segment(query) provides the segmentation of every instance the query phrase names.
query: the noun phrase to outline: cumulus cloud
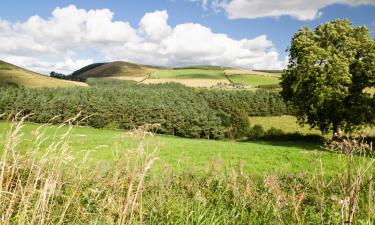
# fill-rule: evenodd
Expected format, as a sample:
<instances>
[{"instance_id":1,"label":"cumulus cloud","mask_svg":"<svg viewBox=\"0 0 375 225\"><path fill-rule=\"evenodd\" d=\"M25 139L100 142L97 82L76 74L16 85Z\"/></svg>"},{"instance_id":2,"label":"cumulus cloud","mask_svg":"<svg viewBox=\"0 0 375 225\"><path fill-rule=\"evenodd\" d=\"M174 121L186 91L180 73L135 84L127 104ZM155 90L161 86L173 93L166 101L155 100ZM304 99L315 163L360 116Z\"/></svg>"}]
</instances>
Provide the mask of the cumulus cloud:
<instances>
[{"instance_id":1,"label":"cumulus cloud","mask_svg":"<svg viewBox=\"0 0 375 225\"><path fill-rule=\"evenodd\" d=\"M152 13L146 13L140 22L140 28L149 39L149 40L153 41L158 42L167 37L171 32L171 28L167 23L168 17L168 13L164 10L162 11L156 11Z\"/></svg>"},{"instance_id":2,"label":"cumulus cloud","mask_svg":"<svg viewBox=\"0 0 375 225\"><path fill-rule=\"evenodd\" d=\"M95 63L90 59L78 59L66 58L62 60L57 61L51 61L47 59L42 59L33 57L19 56L8 56L3 58L6 62L10 62L16 65L30 70L39 72L43 74L48 74L52 71L56 71L62 73L68 74L77 69L93 63Z\"/></svg>"},{"instance_id":3,"label":"cumulus cloud","mask_svg":"<svg viewBox=\"0 0 375 225\"><path fill-rule=\"evenodd\" d=\"M319 17L322 13L320 10L332 4L343 4L352 6L365 5L375 5L375 0L313 0L315 1L307 0L244 0L211 0L211 6L216 11L221 9L225 11L230 19L244 18L251 19L265 17L269 17L290 16L300 20L312 20ZM207 0L200 0L208 5Z\"/></svg>"},{"instance_id":4,"label":"cumulus cloud","mask_svg":"<svg viewBox=\"0 0 375 225\"><path fill-rule=\"evenodd\" d=\"M25 21L12 23L4 20L0 20L0 58L5 60L30 69L45 73L53 70L67 73L93 62L88 55L83 53L95 51L106 61L121 60L139 63L169 66L176 66L196 64L224 65L260 69L279 69L285 66L284 60L279 59L279 55L272 42L264 35L249 39L236 40L224 34L216 33L209 28L195 23L185 23L171 27L168 23L168 11L157 11L145 14L141 19L138 27L133 27L126 21L113 21L113 12L107 9L85 10L71 5L64 8L57 8L52 12L52 16L48 18L43 18L36 15L31 17ZM85 54L85 58L78 57Z\"/></svg>"}]
</instances>

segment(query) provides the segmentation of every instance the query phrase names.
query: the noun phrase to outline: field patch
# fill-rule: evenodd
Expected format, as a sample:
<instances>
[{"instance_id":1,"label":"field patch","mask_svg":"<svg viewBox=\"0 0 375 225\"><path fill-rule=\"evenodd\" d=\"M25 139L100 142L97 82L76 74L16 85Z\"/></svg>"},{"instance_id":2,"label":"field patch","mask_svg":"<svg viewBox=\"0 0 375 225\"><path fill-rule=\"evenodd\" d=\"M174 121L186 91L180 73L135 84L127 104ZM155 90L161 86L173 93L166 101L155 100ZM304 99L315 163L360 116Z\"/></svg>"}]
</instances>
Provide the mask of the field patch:
<instances>
[{"instance_id":1,"label":"field patch","mask_svg":"<svg viewBox=\"0 0 375 225\"><path fill-rule=\"evenodd\" d=\"M189 87L204 87L209 88L213 86L215 86L219 84L229 84L231 83L227 80L209 79L172 79L164 78L161 78L157 79L146 79L140 83L146 84L150 84L169 83L179 83Z\"/></svg>"},{"instance_id":2,"label":"field patch","mask_svg":"<svg viewBox=\"0 0 375 225\"><path fill-rule=\"evenodd\" d=\"M276 84L280 83L280 82L279 78L271 76L256 75L250 74L243 74L241 75L235 75L229 76L229 78L233 83L240 84L244 84L252 86L250 87L255 87L259 85L269 85Z\"/></svg>"},{"instance_id":3,"label":"field patch","mask_svg":"<svg viewBox=\"0 0 375 225\"><path fill-rule=\"evenodd\" d=\"M170 69L168 70L157 70L155 71L151 74L151 78L155 78L174 79L212 79L223 80L227 80L226 78L223 70L198 69Z\"/></svg>"}]
</instances>

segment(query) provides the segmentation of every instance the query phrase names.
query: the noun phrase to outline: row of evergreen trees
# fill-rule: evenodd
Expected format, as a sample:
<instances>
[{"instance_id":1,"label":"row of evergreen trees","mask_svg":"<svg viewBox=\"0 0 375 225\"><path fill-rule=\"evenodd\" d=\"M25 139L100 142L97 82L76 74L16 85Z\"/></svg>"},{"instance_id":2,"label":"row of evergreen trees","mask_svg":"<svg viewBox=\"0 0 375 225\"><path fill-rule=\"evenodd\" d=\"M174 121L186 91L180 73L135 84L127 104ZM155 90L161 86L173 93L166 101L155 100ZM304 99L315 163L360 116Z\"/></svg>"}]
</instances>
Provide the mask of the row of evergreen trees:
<instances>
[{"instance_id":1,"label":"row of evergreen trees","mask_svg":"<svg viewBox=\"0 0 375 225\"><path fill-rule=\"evenodd\" d=\"M89 117L81 122L82 124L98 128L115 128L128 130L147 124L160 124L156 132L164 134L195 138L210 138L217 139L225 137L240 137L245 135L249 127L247 116L281 115L287 113L287 108L277 93L267 92L232 91L219 91L192 89L178 84L167 84L141 85L130 82L109 80L89 79L90 87L61 88L51 89L5 88L0 88L0 114L4 113L9 116L21 111L25 114L32 114L29 118L30 122L47 123L45 122L60 123L75 116L78 112L82 112L82 117Z\"/></svg>"}]
</instances>

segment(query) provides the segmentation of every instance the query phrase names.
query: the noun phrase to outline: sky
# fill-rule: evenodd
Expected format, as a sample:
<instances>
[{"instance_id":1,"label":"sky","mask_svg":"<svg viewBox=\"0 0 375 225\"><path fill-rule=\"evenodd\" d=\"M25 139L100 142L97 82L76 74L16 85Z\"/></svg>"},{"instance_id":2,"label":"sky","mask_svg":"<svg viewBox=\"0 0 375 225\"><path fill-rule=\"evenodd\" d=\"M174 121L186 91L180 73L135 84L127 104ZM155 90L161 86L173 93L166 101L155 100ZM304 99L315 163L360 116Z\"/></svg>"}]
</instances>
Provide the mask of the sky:
<instances>
[{"instance_id":1,"label":"sky","mask_svg":"<svg viewBox=\"0 0 375 225\"><path fill-rule=\"evenodd\" d=\"M126 61L137 63L173 67L191 65L217 65L253 69L282 69L286 67L288 59L286 50L294 33L303 26L314 28L319 24L340 18L350 19L354 25L367 25L373 38L375 34L375 0L202 0L80 0L32 0L0 0L0 59L47 75L51 71L68 74L88 64L97 62Z\"/></svg>"}]
</instances>

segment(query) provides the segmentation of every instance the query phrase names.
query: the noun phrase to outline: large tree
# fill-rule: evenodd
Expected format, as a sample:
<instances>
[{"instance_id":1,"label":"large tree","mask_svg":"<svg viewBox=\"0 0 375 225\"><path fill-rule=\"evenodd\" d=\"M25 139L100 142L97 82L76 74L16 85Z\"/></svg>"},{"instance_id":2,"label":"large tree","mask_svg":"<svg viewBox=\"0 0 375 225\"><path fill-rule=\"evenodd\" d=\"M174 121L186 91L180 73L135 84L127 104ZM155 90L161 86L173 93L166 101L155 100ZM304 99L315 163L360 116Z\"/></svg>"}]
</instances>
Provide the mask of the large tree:
<instances>
[{"instance_id":1,"label":"large tree","mask_svg":"<svg viewBox=\"0 0 375 225\"><path fill-rule=\"evenodd\" d=\"M375 120L375 102L373 96L367 91L375 86L375 42L366 26L353 26L349 20L336 20L319 25L314 31L307 27L303 27L293 36L289 52L289 64L282 76L282 97L295 107L295 112L300 124L308 124L325 132L332 130L334 135L340 135L340 129L351 130L366 124L373 124Z\"/></svg>"}]
</instances>

